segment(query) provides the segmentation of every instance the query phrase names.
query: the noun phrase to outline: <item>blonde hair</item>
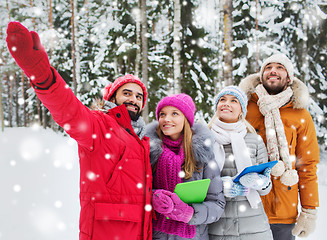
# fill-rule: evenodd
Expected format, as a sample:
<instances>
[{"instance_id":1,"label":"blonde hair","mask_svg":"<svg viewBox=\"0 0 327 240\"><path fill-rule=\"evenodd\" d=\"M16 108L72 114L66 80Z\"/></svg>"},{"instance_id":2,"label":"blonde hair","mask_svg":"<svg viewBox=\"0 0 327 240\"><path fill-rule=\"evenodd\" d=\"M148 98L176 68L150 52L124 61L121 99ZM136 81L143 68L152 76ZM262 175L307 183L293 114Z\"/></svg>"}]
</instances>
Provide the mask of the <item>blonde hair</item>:
<instances>
[{"instance_id":1,"label":"blonde hair","mask_svg":"<svg viewBox=\"0 0 327 240\"><path fill-rule=\"evenodd\" d=\"M194 171L199 171L196 160L195 159L193 150L192 143L193 132L188 121L186 117L185 116L184 123L184 127L182 131L183 137L183 147L185 158L182 167L185 173L185 175L184 179L188 179L192 177ZM156 130L156 131L160 139L162 140L164 135L159 126L159 124Z\"/></svg>"},{"instance_id":2,"label":"blonde hair","mask_svg":"<svg viewBox=\"0 0 327 240\"><path fill-rule=\"evenodd\" d=\"M248 132L251 133L256 133L255 129L254 128L245 118L243 113L241 112L239 116L239 120L237 121L243 121L246 127ZM211 129L213 123L216 118L218 118L219 120L218 112L216 111L213 117L208 124L208 127Z\"/></svg>"}]
</instances>

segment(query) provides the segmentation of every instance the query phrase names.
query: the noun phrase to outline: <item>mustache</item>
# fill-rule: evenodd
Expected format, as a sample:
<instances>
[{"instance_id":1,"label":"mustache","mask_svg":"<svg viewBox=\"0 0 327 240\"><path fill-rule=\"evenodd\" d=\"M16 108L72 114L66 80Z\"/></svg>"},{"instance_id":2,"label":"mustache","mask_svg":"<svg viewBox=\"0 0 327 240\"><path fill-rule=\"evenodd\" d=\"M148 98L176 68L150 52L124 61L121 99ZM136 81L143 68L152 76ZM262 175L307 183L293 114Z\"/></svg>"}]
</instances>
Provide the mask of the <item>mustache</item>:
<instances>
[{"instance_id":1,"label":"mustache","mask_svg":"<svg viewBox=\"0 0 327 240\"><path fill-rule=\"evenodd\" d=\"M279 75L277 74L269 74L268 77L273 76L279 77Z\"/></svg>"}]
</instances>

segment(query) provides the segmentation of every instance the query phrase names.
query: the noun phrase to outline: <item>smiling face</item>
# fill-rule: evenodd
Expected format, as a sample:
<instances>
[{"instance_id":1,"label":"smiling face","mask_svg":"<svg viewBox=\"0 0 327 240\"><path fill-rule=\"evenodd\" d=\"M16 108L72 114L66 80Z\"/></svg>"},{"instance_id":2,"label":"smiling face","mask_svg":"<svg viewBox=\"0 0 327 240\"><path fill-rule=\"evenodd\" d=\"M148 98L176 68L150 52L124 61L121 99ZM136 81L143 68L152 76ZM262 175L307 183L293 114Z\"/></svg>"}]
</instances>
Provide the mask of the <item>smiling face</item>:
<instances>
[{"instance_id":1,"label":"smiling face","mask_svg":"<svg viewBox=\"0 0 327 240\"><path fill-rule=\"evenodd\" d=\"M290 81L286 68L281 64L277 63L271 63L266 65L263 72L262 81L263 85L267 91L270 95L274 95L279 93L283 91L287 88L287 86Z\"/></svg>"},{"instance_id":2,"label":"smiling face","mask_svg":"<svg viewBox=\"0 0 327 240\"><path fill-rule=\"evenodd\" d=\"M139 117L141 114L142 107L143 103L143 93L142 89L138 84L134 83L126 83L117 90L115 95L109 100L113 102L118 106L124 103L126 107L132 120L136 121Z\"/></svg>"},{"instance_id":3,"label":"smiling face","mask_svg":"<svg viewBox=\"0 0 327 240\"><path fill-rule=\"evenodd\" d=\"M217 104L217 113L220 121L227 123L232 123L237 122L242 111L241 105L237 98L235 96L226 94L222 96L219 100Z\"/></svg>"},{"instance_id":4,"label":"smiling face","mask_svg":"<svg viewBox=\"0 0 327 240\"><path fill-rule=\"evenodd\" d=\"M181 136L184 126L185 117L183 113L178 109L175 107L171 106L167 106L163 108L162 108L159 113L159 120L158 118L159 123L159 127L165 136L169 136L172 140L177 140Z\"/></svg>"}]
</instances>

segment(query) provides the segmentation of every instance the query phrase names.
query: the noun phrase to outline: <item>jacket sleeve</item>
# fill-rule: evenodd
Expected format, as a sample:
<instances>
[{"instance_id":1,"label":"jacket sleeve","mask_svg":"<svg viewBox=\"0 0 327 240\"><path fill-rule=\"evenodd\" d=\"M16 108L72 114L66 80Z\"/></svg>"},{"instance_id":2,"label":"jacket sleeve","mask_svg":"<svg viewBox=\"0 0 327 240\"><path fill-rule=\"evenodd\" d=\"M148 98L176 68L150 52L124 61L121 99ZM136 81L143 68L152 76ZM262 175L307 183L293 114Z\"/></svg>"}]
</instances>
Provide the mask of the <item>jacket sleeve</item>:
<instances>
[{"instance_id":1,"label":"jacket sleeve","mask_svg":"<svg viewBox=\"0 0 327 240\"><path fill-rule=\"evenodd\" d=\"M225 204L226 202L223 193L223 186L222 181L220 175L220 171L218 166L215 160L211 160L208 164L204 164L203 175L203 179L210 178L211 180L207 195L203 203L195 204L190 204L194 209L194 214L192 218L188 224L194 225L209 224L218 221L224 211Z\"/></svg>"},{"instance_id":2,"label":"jacket sleeve","mask_svg":"<svg viewBox=\"0 0 327 240\"><path fill-rule=\"evenodd\" d=\"M266 147L260 135L257 136L258 141L257 146L257 164L265 163L268 162L268 155ZM258 193L261 195L267 195L270 191L272 187L272 184L270 184L266 189L262 190L258 190Z\"/></svg>"},{"instance_id":3,"label":"jacket sleeve","mask_svg":"<svg viewBox=\"0 0 327 240\"><path fill-rule=\"evenodd\" d=\"M312 209L319 206L318 188L317 169L317 165L319 162L319 148L316 134L314 124L312 120L311 116L307 110L304 110L304 116L302 120L302 124L300 126L297 130L297 143L295 151L296 151L296 158L297 158L295 166L297 170L299 177L299 192L301 204L302 208L308 208Z\"/></svg>"},{"instance_id":4,"label":"jacket sleeve","mask_svg":"<svg viewBox=\"0 0 327 240\"><path fill-rule=\"evenodd\" d=\"M91 110L90 110L80 102L59 74L54 68L50 68L53 72L55 82L47 89L40 90L35 86L33 86L37 95L46 108L49 110L54 120L73 138L77 141L79 145L86 147L92 150L93 142L92 137L93 133L93 124L95 118Z\"/></svg>"}]
</instances>

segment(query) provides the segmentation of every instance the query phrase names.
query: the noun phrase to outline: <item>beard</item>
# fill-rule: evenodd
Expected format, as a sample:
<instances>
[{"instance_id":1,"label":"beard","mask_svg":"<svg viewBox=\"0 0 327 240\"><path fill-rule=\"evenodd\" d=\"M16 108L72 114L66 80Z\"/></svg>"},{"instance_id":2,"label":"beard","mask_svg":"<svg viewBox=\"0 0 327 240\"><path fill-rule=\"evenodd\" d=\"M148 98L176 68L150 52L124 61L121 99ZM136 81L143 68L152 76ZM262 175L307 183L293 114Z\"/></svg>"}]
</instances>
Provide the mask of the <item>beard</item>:
<instances>
[{"instance_id":1,"label":"beard","mask_svg":"<svg viewBox=\"0 0 327 240\"><path fill-rule=\"evenodd\" d=\"M274 95L278 94L284 90L285 88L285 86L277 85L279 86L271 86L266 83L263 83L264 88L265 88L270 95Z\"/></svg>"},{"instance_id":2,"label":"beard","mask_svg":"<svg viewBox=\"0 0 327 240\"><path fill-rule=\"evenodd\" d=\"M142 113L142 112L138 106L136 104L128 103L124 102L126 103L122 103L127 107L129 105L133 106L137 108L137 112L129 111L128 112L130 117L132 121L137 121L141 115Z\"/></svg>"},{"instance_id":3,"label":"beard","mask_svg":"<svg viewBox=\"0 0 327 240\"><path fill-rule=\"evenodd\" d=\"M275 95L280 93L285 90L287 86L287 81L286 84L283 84L281 83L277 85L270 85L266 82L268 81L262 81L262 83L267 92L271 95ZM272 76L277 76L275 75L269 75Z\"/></svg>"}]
</instances>

